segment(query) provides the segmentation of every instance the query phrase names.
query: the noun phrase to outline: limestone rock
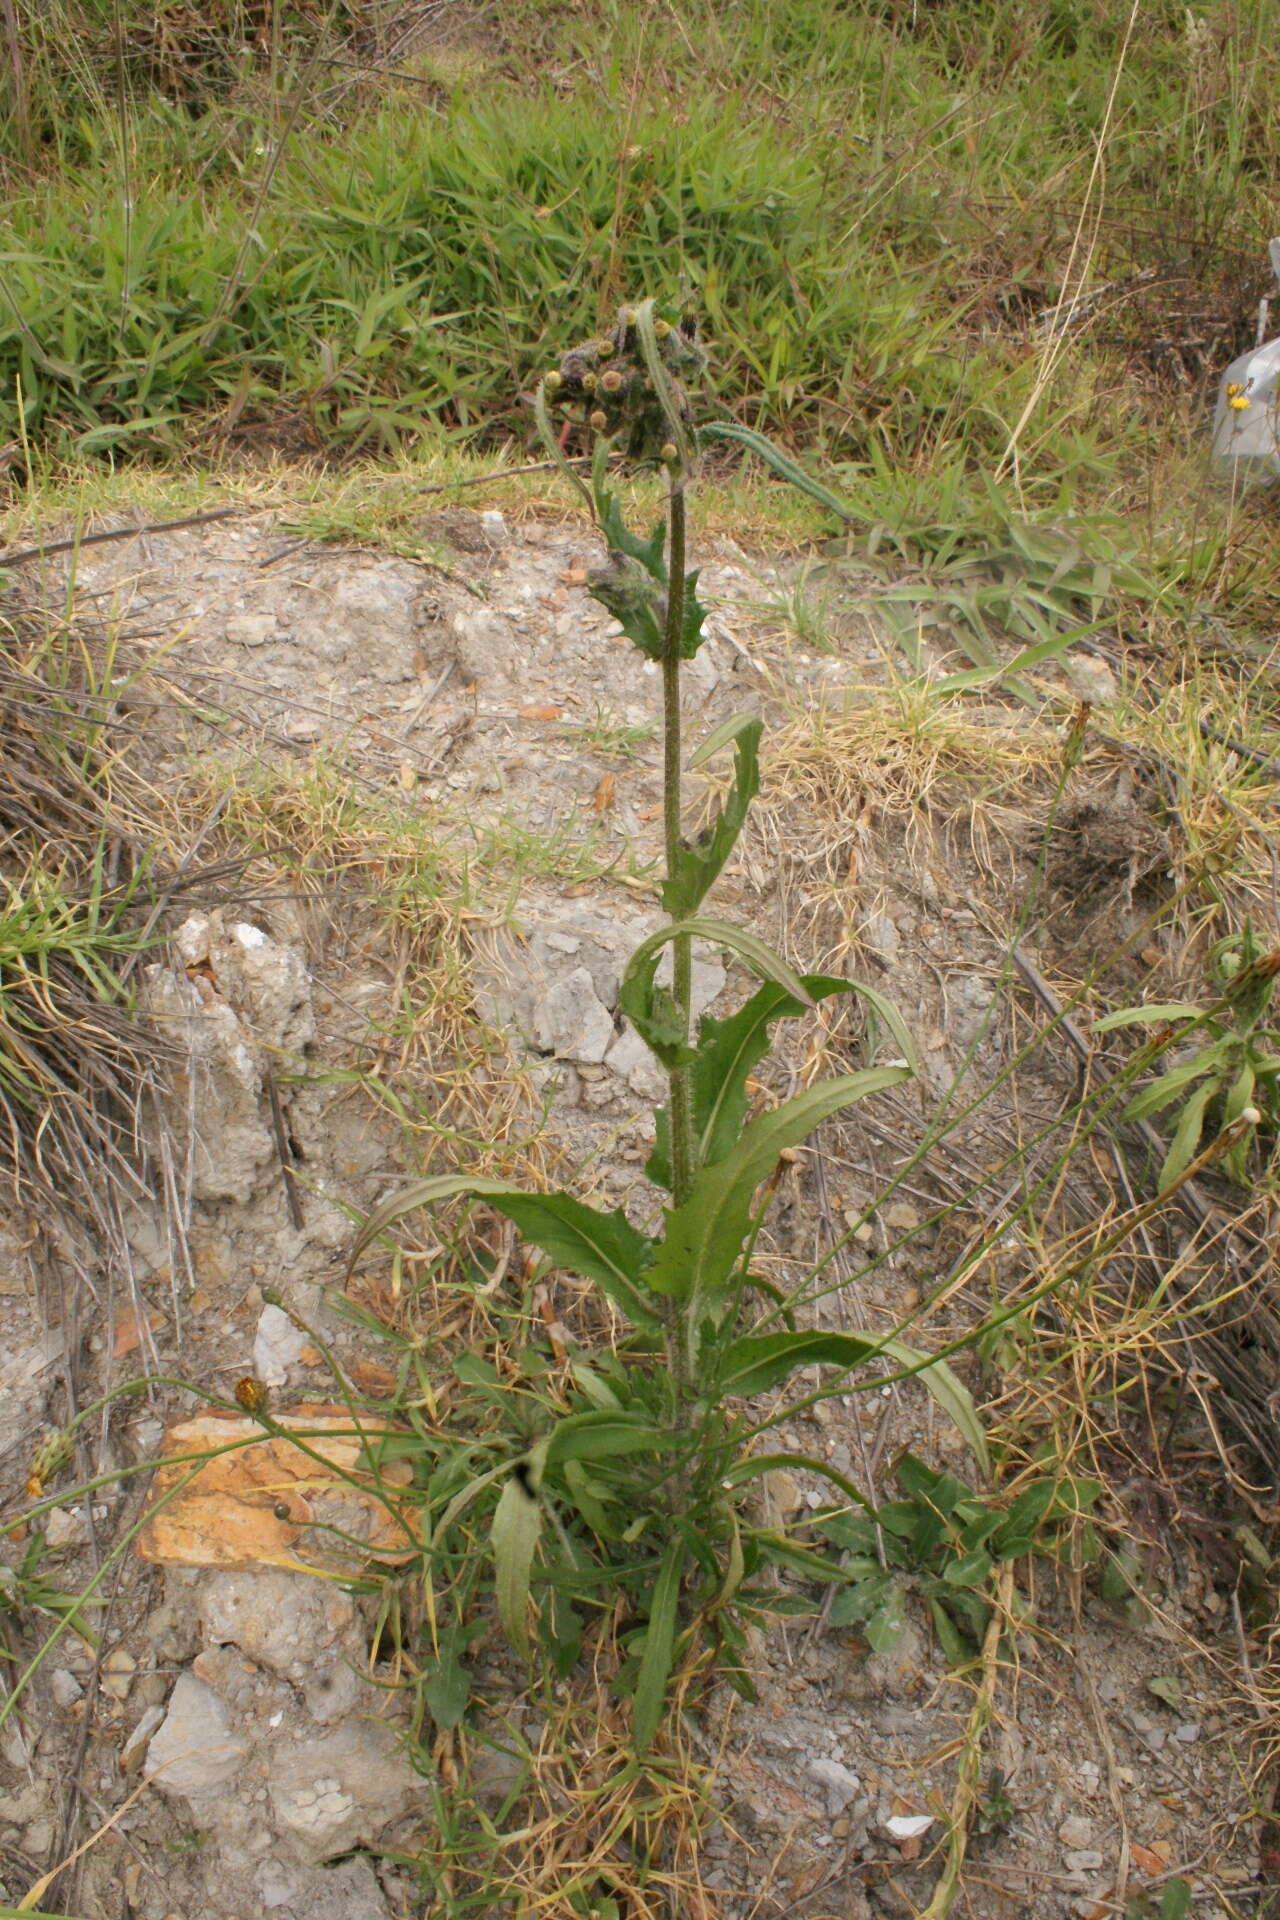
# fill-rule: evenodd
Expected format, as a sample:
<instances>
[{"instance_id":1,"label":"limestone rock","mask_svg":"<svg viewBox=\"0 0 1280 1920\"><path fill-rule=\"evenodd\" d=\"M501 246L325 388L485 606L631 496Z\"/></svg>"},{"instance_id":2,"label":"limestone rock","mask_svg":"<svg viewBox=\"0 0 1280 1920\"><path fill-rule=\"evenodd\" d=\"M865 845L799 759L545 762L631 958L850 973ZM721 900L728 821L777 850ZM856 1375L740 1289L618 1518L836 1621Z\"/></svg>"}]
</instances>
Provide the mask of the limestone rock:
<instances>
[{"instance_id":1,"label":"limestone rock","mask_svg":"<svg viewBox=\"0 0 1280 1920\"><path fill-rule=\"evenodd\" d=\"M147 1770L164 1793L185 1796L205 1792L233 1778L240 1769L247 1754L247 1743L235 1737L227 1708L214 1690L192 1674L181 1674L176 1684L163 1722L151 1739L147 1756Z\"/></svg>"},{"instance_id":2,"label":"limestone rock","mask_svg":"<svg viewBox=\"0 0 1280 1920\"><path fill-rule=\"evenodd\" d=\"M268 1787L277 1829L290 1836L298 1853L317 1861L368 1841L406 1809L415 1794L426 1790L403 1757L393 1730L378 1721L358 1720L345 1725L324 1736L273 1755Z\"/></svg>"}]
</instances>

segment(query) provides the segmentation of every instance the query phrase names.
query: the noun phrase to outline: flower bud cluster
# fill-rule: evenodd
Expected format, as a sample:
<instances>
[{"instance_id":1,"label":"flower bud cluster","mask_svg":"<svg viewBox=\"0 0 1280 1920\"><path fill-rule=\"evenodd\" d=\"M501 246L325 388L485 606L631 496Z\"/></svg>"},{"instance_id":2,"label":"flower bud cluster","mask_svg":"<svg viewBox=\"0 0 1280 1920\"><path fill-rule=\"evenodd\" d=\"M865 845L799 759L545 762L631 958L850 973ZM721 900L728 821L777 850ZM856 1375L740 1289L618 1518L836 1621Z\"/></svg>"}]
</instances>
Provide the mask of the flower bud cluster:
<instances>
[{"instance_id":1,"label":"flower bud cluster","mask_svg":"<svg viewBox=\"0 0 1280 1920\"><path fill-rule=\"evenodd\" d=\"M644 356L635 310L625 306L620 309L613 335L588 339L565 354L558 367L543 376L546 396L569 410L579 403L593 432L626 435L626 451L632 459L658 459L669 465L678 457L668 405L674 408L681 425L692 423L689 389L703 370L706 355L698 340L696 320L689 314L677 320L655 316L654 331L666 384L666 405L656 389Z\"/></svg>"}]
</instances>

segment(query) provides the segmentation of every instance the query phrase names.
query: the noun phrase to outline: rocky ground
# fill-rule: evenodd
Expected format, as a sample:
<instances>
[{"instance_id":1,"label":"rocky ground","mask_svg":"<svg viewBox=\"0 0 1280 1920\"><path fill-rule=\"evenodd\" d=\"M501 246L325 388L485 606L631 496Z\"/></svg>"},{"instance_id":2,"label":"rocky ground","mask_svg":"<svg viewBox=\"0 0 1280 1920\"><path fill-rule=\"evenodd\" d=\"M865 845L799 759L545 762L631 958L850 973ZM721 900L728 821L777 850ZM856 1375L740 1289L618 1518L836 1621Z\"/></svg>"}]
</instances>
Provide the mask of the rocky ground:
<instances>
[{"instance_id":1,"label":"rocky ground","mask_svg":"<svg viewBox=\"0 0 1280 1920\"><path fill-rule=\"evenodd\" d=\"M147 1463L199 1447L254 1439L252 1412L203 1413L182 1380L230 1401L247 1375L314 1435L336 1398L335 1369L371 1393L389 1376L379 1343L335 1311L354 1219L401 1176L406 1150L394 1115L353 1083L387 1058L405 987L400 954L360 894L297 885L281 862L172 904L143 998L182 1049L153 1127L166 1180L129 1211L115 1255L87 1278L74 1319L50 1303L48 1260L15 1220L0 1238L0 1480L6 1516L22 1514L34 1442L66 1412L131 1377L151 1383L84 1426L76 1476L101 1485L46 1512L43 1577L71 1593L95 1579L97 1651L70 1629L51 1641L0 1734L0 1881L11 1902L93 1837L47 1899L90 1920L326 1920L463 1911L424 1891L409 1863L441 1816L434 1789L403 1738L409 1707L375 1631L374 1604L306 1548L318 1520L394 1553L384 1510L322 1439L301 1470L283 1442L246 1445L146 1522ZM86 548L74 568L77 618L121 630L142 669L120 697L127 749L200 847L229 833L226 769L297 781L335 767L427 823L476 890L465 933L474 1007L508 1050L475 1070L551 1107L544 1149L612 1203L638 1204L660 1082L617 1009L621 965L658 916L648 881L660 847L656 680L584 592L595 545L583 527L458 510L423 523L424 563L298 542L265 515ZM987 1920L1111 1915L1182 1870L1202 1912L1253 1912L1248 1740L1223 1679L1238 1662L1230 1568L1186 1544L1153 1562L1142 1605L1111 1607L1086 1583L1036 1571L1033 1612L996 1680L984 1780L1002 1776L1010 1813L973 1838L960 1910ZM909 1915L928 1904L975 1680L952 1673L921 1611L891 1654L873 1654L850 1632L800 1622L756 1645L758 1702L713 1698L693 1734L720 1813L701 1843L702 1914ZM1029 770L1023 818L1013 791L992 802L993 834L960 817L934 826L902 796L888 750L828 795L768 753L763 810L717 893L717 911L771 932L802 965L846 964L895 998L924 1051L929 1101L995 1077L1021 1019L1002 956L1038 852L1035 722L1014 704L987 712L1000 756ZM761 709L779 737L827 704L867 702L890 674L875 618L852 596L835 611L830 652L803 646L776 618L795 573L719 542L702 573L713 635L687 676L692 739L742 706ZM1047 974L1140 917L1163 831L1111 764L1069 798L1037 957ZM920 1106L903 1100L830 1140L782 1186L769 1257L783 1276L868 1207L919 1136ZM927 1221L955 1168L926 1169L871 1218L860 1243L887 1257L820 1307L835 1323L890 1326L912 1311L958 1248ZM923 1395L901 1388L826 1402L777 1436L887 1491L892 1458L907 1443L970 1473L963 1448ZM1014 1095L980 1110L951 1148L982 1163L1003 1130L1054 1111L1074 1082L1074 1061L1047 1055ZM492 1650L491 1710L533 1741L541 1710ZM697 973L699 1003L729 1006L744 983L710 960ZM801 1477L776 1476L768 1495L788 1520L818 1497ZM962 1328L976 1303L956 1299L926 1322L929 1342ZM23 1614L10 1679L37 1653L42 1616ZM499 1765L488 1803L516 1830ZM57 598L62 560L43 569L39 591ZM4 1553L16 1565L32 1537L18 1528ZM797 1079L811 1036L777 1070Z\"/></svg>"}]
</instances>

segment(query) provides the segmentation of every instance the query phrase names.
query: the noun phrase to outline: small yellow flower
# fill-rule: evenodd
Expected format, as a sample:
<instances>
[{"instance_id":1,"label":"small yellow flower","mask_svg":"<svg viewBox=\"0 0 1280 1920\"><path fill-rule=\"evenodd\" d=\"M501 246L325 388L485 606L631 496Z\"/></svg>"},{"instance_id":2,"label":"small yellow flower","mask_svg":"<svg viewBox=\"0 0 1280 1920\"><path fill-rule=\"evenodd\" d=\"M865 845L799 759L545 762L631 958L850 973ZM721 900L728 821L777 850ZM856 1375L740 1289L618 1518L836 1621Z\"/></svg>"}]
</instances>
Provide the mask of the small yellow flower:
<instances>
[{"instance_id":1,"label":"small yellow flower","mask_svg":"<svg viewBox=\"0 0 1280 1920\"><path fill-rule=\"evenodd\" d=\"M1245 387L1238 383L1228 383L1226 390L1226 398L1231 409L1238 412L1247 410L1250 404Z\"/></svg>"}]
</instances>

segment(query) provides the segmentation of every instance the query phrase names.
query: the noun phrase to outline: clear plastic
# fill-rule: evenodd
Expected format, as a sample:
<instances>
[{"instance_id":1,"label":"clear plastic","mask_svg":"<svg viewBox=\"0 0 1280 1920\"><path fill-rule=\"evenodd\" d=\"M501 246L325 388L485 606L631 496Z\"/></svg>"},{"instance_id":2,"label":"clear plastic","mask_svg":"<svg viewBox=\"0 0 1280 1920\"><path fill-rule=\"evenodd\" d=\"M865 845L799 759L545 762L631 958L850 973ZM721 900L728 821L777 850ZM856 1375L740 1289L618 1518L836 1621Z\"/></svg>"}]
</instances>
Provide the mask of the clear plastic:
<instances>
[{"instance_id":1,"label":"clear plastic","mask_svg":"<svg viewBox=\"0 0 1280 1920\"><path fill-rule=\"evenodd\" d=\"M1280 475L1280 338L1262 341L1269 302L1263 301L1258 346L1230 363L1220 385L1213 427L1212 452L1216 465L1250 477L1265 478ZM1280 282L1280 237L1270 241L1270 259L1276 278Z\"/></svg>"}]
</instances>

